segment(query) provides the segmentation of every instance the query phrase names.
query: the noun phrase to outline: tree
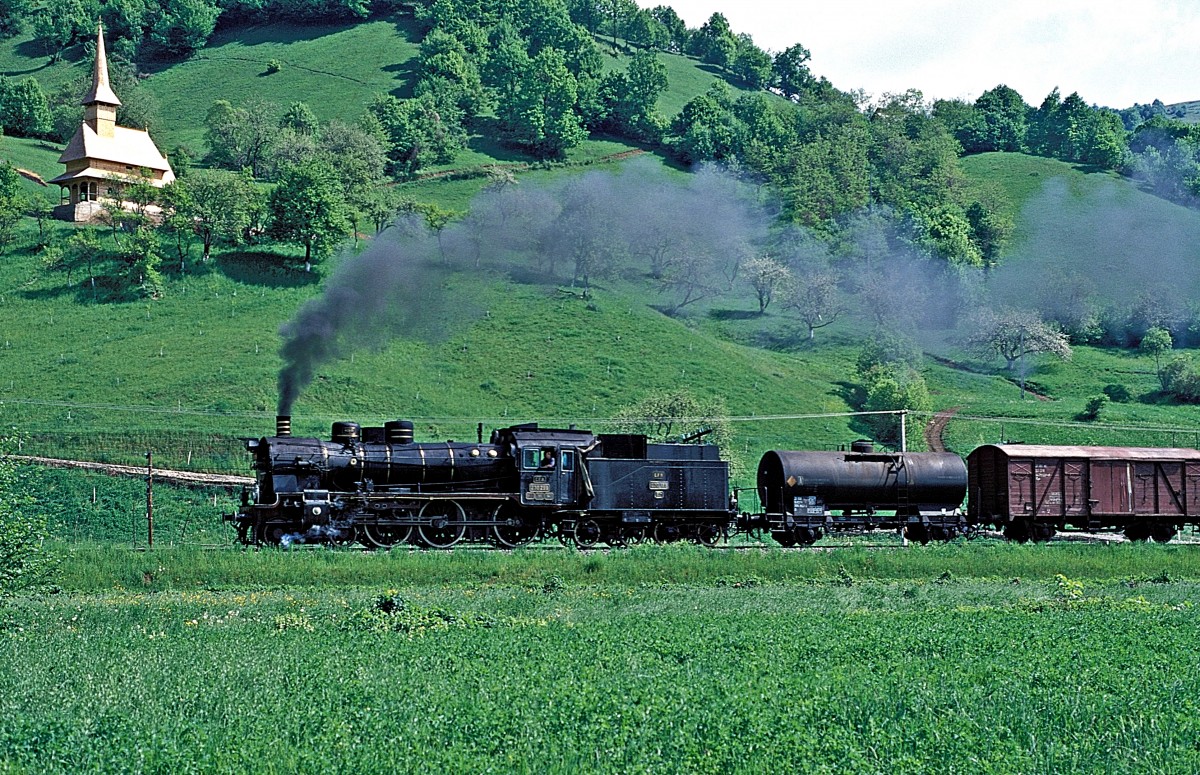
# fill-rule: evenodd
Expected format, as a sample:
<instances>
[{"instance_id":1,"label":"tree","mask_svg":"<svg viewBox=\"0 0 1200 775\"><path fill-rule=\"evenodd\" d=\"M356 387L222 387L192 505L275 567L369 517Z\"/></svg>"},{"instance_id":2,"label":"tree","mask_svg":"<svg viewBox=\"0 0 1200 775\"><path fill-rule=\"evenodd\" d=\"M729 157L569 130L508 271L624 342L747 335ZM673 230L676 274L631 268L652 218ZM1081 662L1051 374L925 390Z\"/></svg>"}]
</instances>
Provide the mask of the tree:
<instances>
[{"instance_id":1,"label":"tree","mask_svg":"<svg viewBox=\"0 0 1200 775\"><path fill-rule=\"evenodd\" d=\"M80 0L58 0L43 3L33 16L33 38L39 42L52 63L57 62L66 48L89 33L95 33L95 20Z\"/></svg>"},{"instance_id":2,"label":"tree","mask_svg":"<svg viewBox=\"0 0 1200 775\"><path fill-rule=\"evenodd\" d=\"M157 231L148 225L135 229L121 241L119 256L123 264L127 282L141 292L146 298L157 299L161 297L163 292L163 278L159 268L162 260L161 247Z\"/></svg>"},{"instance_id":3,"label":"tree","mask_svg":"<svg viewBox=\"0 0 1200 775\"><path fill-rule=\"evenodd\" d=\"M313 160L284 173L269 199L270 224L269 233L273 238L302 245L305 249L304 262L306 272L310 272L314 261L330 255L338 241L345 236L349 228L345 202L335 171L325 160Z\"/></svg>"},{"instance_id":4,"label":"tree","mask_svg":"<svg viewBox=\"0 0 1200 775\"><path fill-rule=\"evenodd\" d=\"M30 12L32 4L31 0L0 0L0 38L18 34L22 29L25 20Z\"/></svg>"},{"instance_id":5,"label":"tree","mask_svg":"<svg viewBox=\"0 0 1200 775\"><path fill-rule=\"evenodd\" d=\"M40 195L33 195L28 200L26 213L36 221L38 229L38 247L43 247L47 245L46 225L53 213L53 205L49 199Z\"/></svg>"},{"instance_id":6,"label":"tree","mask_svg":"<svg viewBox=\"0 0 1200 775\"><path fill-rule=\"evenodd\" d=\"M776 54L773 61L774 80L773 84L787 99L795 99L806 92L814 82L813 78L807 64L811 57L810 51L800 44L796 44Z\"/></svg>"},{"instance_id":7,"label":"tree","mask_svg":"<svg viewBox=\"0 0 1200 775\"><path fill-rule=\"evenodd\" d=\"M290 104L279 119L279 128L284 129L290 129L298 135L309 137L316 137L320 130L319 122L315 114L307 104L301 101L297 101Z\"/></svg>"},{"instance_id":8,"label":"tree","mask_svg":"<svg viewBox=\"0 0 1200 775\"><path fill-rule=\"evenodd\" d=\"M78 269L87 269L88 281L94 293L96 286L95 263L102 254L99 235L94 227L85 227L77 230L63 244L53 243L47 248L43 263L50 269L64 271L69 285L73 272Z\"/></svg>"},{"instance_id":9,"label":"tree","mask_svg":"<svg viewBox=\"0 0 1200 775\"><path fill-rule=\"evenodd\" d=\"M1164 371L1162 367L1162 357L1173 349L1173 341L1169 331L1160 327L1153 327L1146 332L1141 341L1139 348L1142 352L1153 356L1155 360L1156 372L1163 390L1167 390L1167 383L1164 377Z\"/></svg>"},{"instance_id":10,"label":"tree","mask_svg":"<svg viewBox=\"0 0 1200 775\"><path fill-rule=\"evenodd\" d=\"M927 386L922 375L916 370L904 368L884 368L876 367L863 376L866 382L865 399L862 409L867 412L893 412L901 410L912 412L929 412L932 406ZM863 423L870 428L875 439L888 444L898 444L901 440L901 422L907 422L907 415L885 414L863 416ZM905 433L905 439L917 440L917 434Z\"/></svg>"},{"instance_id":11,"label":"tree","mask_svg":"<svg viewBox=\"0 0 1200 775\"><path fill-rule=\"evenodd\" d=\"M613 121L620 132L635 139L654 140L660 138L665 126L665 121L657 111L657 100L668 86L667 69L654 53L649 51L639 51L632 57L624 76L615 73L611 82L614 87Z\"/></svg>"},{"instance_id":12,"label":"tree","mask_svg":"<svg viewBox=\"0 0 1200 775\"><path fill-rule=\"evenodd\" d=\"M214 30L217 18L221 12L217 5L206 0L164 0L162 7L163 13L150 28L148 39L152 46L169 55L184 57L203 47Z\"/></svg>"},{"instance_id":13,"label":"tree","mask_svg":"<svg viewBox=\"0 0 1200 775\"><path fill-rule=\"evenodd\" d=\"M1001 85L985 92L975 101L975 106L979 111L984 124L983 136L981 145L987 150L996 151L1021 151L1025 147L1028 108L1019 93L1005 85Z\"/></svg>"},{"instance_id":14,"label":"tree","mask_svg":"<svg viewBox=\"0 0 1200 775\"><path fill-rule=\"evenodd\" d=\"M1070 360L1072 354L1067 335L1045 323L1034 312L1012 309L995 310L984 310L978 314L965 341L968 347L986 356L999 356L1006 361L1006 370L1011 371L1018 359L1024 356L1048 353L1062 360Z\"/></svg>"},{"instance_id":15,"label":"tree","mask_svg":"<svg viewBox=\"0 0 1200 775\"><path fill-rule=\"evenodd\" d=\"M318 154L328 161L336 175L349 210L349 216L357 245L358 222L361 215L367 214L373 205L375 198L374 192L387 185L384 176L387 160L381 142L373 132L361 126L350 125L337 121L331 121L326 127L320 140Z\"/></svg>"},{"instance_id":16,"label":"tree","mask_svg":"<svg viewBox=\"0 0 1200 775\"><path fill-rule=\"evenodd\" d=\"M670 52L681 53L686 49L689 38L689 32L683 19L669 6L656 6L650 10L650 15L665 28L667 35L667 47Z\"/></svg>"},{"instance_id":17,"label":"tree","mask_svg":"<svg viewBox=\"0 0 1200 775\"><path fill-rule=\"evenodd\" d=\"M625 432L643 434L657 442L677 442L700 431L711 431L704 436L704 442L716 444L723 450L728 449L732 434L723 400L719 398L701 398L685 388L649 393L632 405L618 411L615 418L619 427Z\"/></svg>"},{"instance_id":18,"label":"tree","mask_svg":"<svg viewBox=\"0 0 1200 775\"><path fill-rule=\"evenodd\" d=\"M846 309L838 289L839 278L832 270L819 266L810 265L796 269L796 282L784 303L786 308L794 312L799 319L807 325L809 342L815 338L815 330L833 324Z\"/></svg>"},{"instance_id":19,"label":"tree","mask_svg":"<svg viewBox=\"0 0 1200 775\"><path fill-rule=\"evenodd\" d=\"M199 169L172 185L183 193L177 200L180 214L192 224L191 228L202 242L202 261L210 261L212 247L217 240L238 244L251 223L251 212L260 196L252 180L247 173L236 173L223 170L209 170Z\"/></svg>"},{"instance_id":20,"label":"tree","mask_svg":"<svg viewBox=\"0 0 1200 775\"><path fill-rule=\"evenodd\" d=\"M262 176L268 157L268 152L279 131L276 106L260 101L252 102L243 107L236 107L226 100L216 100L210 108L205 117L205 139L209 150L208 159L214 165L234 170L249 168L256 177Z\"/></svg>"},{"instance_id":21,"label":"tree","mask_svg":"<svg viewBox=\"0 0 1200 775\"><path fill-rule=\"evenodd\" d=\"M515 94L502 97L498 110L502 126L509 140L543 157L560 157L566 150L579 144L587 136L575 108L578 91L577 81L567 68L563 52L553 48L544 48L532 61L522 76Z\"/></svg>"},{"instance_id":22,"label":"tree","mask_svg":"<svg viewBox=\"0 0 1200 775\"><path fill-rule=\"evenodd\" d=\"M746 34L736 36L736 48L730 66L731 73L746 86L753 89L762 89L771 82L773 75L773 61L771 56L754 44L752 38Z\"/></svg>"},{"instance_id":23,"label":"tree","mask_svg":"<svg viewBox=\"0 0 1200 775\"><path fill-rule=\"evenodd\" d=\"M726 17L720 13L713 13L705 24L690 37L688 52L705 62L727 70L732 63L737 50L738 43Z\"/></svg>"},{"instance_id":24,"label":"tree","mask_svg":"<svg viewBox=\"0 0 1200 775\"><path fill-rule=\"evenodd\" d=\"M421 167L452 162L458 150L466 146L466 134L462 127L460 119L451 106L440 110L432 96L428 95L402 101L390 95L377 95L367 109L377 121L386 140L384 144L391 174L403 177L413 176Z\"/></svg>"},{"instance_id":25,"label":"tree","mask_svg":"<svg viewBox=\"0 0 1200 775\"><path fill-rule=\"evenodd\" d=\"M743 268L747 281L755 291L759 306L759 315L763 314L773 299L776 292L786 290L794 280L792 273L785 265L767 256L762 256L749 259Z\"/></svg>"},{"instance_id":26,"label":"tree","mask_svg":"<svg viewBox=\"0 0 1200 775\"><path fill-rule=\"evenodd\" d=\"M476 61L468 52L463 43L450 34L436 28L422 42L420 50L420 78L415 89L415 96L430 94L438 104L454 104L467 120L472 119L487 107L486 95Z\"/></svg>"},{"instance_id":27,"label":"tree","mask_svg":"<svg viewBox=\"0 0 1200 775\"><path fill-rule=\"evenodd\" d=\"M727 159L734 155L737 138L736 120L731 111L728 89L723 82L716 81L706 94L699 95L688 102L672 122L668 142L674 152L684 163L691 164L703 161L714 161Z\"/></svg>"},{"instance_id":28,"label":"tree","mask_svg":"<svg viewBox=\"0 0 1200 775\"><path fill-rule=\"evenodd\" d=\"M0 76L0 124L8 135L19 137L48 137L54 128L48 100L36 79L31 77L15 82Z\"/></svg>"},{"instance_id":29,"label":"tree","mask_svg":"<svg viewBox=\"0 0 1200 775\"><path fill-rule=\"evenodd\" d=\"M15 168L8 161L0 163L0 251L5 250L15 237L16 231L25 210L26 202L20 187L20 177Z\"/></svg>"}]
</instances>

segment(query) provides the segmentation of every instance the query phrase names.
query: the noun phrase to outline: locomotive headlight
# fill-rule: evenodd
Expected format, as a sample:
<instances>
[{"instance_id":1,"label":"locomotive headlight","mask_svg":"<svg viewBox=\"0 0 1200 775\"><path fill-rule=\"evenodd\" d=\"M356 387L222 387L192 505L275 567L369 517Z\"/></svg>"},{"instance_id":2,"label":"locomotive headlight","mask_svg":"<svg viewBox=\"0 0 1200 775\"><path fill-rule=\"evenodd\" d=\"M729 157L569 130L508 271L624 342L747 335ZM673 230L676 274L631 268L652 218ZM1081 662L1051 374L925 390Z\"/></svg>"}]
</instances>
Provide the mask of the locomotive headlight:
<instances>
[{"instance_id":1,"label":"locomotive headlight","mask_svg":"<svg viewBox=\"0 0 1200 775\"><path fill-rule=\"evenodd\" d=\"M496 458L498 455L497 450L493 449L489 449L486 455L490 458Z\"/></svg>"},{"instance_id":2,"label":"locomotive headlight","mask_svg":"<svg viewBox=\"0 0 1200 775\"><path fill-rule=\"evenodd\" d=\"M470 456L473 457L477 457L480 455L480 451L477 449L472 449L470 452Z\"/></svg>"},{"instance_id":3,"label":"locomotive headlight","mask_svg":"<svg viewBox=\"0 0 1200 775\"><path fill-rule=\"evenodd\" d=\"M321 516L323 509L319 506L314 506L311 510L313 516Z\"/></svg>"}]
</instances>

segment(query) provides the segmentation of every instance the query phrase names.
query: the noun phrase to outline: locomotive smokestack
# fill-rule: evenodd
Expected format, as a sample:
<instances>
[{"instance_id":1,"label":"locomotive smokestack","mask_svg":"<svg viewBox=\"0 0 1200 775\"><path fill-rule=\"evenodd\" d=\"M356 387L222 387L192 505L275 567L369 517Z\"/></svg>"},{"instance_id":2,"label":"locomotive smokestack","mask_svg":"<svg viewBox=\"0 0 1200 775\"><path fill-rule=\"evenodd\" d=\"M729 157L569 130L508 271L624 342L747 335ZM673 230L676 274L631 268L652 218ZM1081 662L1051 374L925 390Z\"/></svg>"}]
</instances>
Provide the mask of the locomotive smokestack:
<instances>
[{"instance_id":1,"label":"locomotive smokestack","mask_svg":"<svg viewBox=\"0 0 1200 775\"><path fill-rule=\"evenodd\" d=\"M291 437L291 415L277 415L276 420L276 437Z\"/></svg>"}]
</instances>

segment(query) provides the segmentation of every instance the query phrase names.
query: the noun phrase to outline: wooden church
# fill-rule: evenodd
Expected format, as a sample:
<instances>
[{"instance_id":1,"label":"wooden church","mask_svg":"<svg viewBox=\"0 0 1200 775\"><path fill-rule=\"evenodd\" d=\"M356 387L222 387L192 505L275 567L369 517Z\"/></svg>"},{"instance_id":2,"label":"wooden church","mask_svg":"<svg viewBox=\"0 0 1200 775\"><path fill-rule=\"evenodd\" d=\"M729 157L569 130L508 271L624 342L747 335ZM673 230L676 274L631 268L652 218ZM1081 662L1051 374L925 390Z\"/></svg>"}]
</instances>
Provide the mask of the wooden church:
<instances>
[{"instance_id":1,"label":"wooden church","mask_svg":"<svg viewBox=\"0 0 1200 775\"><path fill-rule=\"evenodd\" d=\"M146 131L118 126L116 116L120 101L111 89L102 27L98 27L96 54L92 85L82 102L85 108L84 121L67 145L59 160L67 170L48 183L60 185L61 194L60 205L53 210L55 217L66 221L85 222L95 219L105 207L123 203L122 191L129 183L144 182L160 188L176 179L170 165Z\"/></svg>"}]
</instances>

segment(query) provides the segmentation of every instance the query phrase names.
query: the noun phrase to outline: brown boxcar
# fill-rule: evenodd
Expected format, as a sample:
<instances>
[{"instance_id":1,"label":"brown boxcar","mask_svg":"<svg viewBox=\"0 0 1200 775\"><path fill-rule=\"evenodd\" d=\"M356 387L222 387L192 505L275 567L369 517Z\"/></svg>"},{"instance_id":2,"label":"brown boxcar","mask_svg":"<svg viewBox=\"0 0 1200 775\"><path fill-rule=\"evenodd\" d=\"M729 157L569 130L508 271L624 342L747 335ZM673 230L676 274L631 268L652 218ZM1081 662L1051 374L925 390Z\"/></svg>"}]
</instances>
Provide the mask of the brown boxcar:
<instances>
[{"instance_id":1,"label":"brown boxcar","mask_svg":"<svg viewBox=\"0 0 1200 775\"><path fill-rule=\"evenodd\" d=\"M1123 530L1129 539L1169 541L1183 524L1196 522L1200 514L1200 450L1176 449L1014 445L983 445L968 455L968 515L973 523L993 523L1014 540L1044 540L1067 527L1090 531Z\"/></svg>"}]
</instances>

